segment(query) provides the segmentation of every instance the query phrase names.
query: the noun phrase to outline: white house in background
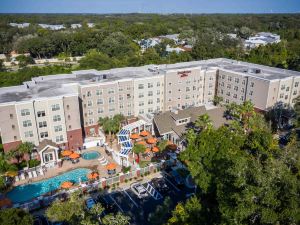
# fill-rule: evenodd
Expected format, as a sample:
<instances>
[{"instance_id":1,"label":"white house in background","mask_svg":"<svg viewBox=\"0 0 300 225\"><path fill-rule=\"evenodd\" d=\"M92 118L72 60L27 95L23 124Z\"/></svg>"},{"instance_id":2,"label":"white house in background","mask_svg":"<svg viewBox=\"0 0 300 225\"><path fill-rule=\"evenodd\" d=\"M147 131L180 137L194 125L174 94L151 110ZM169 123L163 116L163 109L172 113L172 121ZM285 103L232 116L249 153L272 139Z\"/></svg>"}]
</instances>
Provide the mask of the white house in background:
<instances>
[{"instance_id":1,"label":"white house in background","mask_svg":"<svg viewBox=\"0 0 300 225\"><path fill-rule=\"evenodd\" d=\"M93 23L87 23L87 26L90 28L94 27L96 25Z\"/></svg>"},{"instance_id":2,"label":"white house in background","mask_svg":"<svg viewBox=\"0 0 300 225\"><path fill-rule=\"evenodd\" d=\"M184 45L185 43L185 41L184 40L180 40L179 38L179 34L170 34L166 35L162 35L158 37L161 39L166 39L173 40L176 45Z\"/></svg>"},{"instance_id":3,"label":"white house in background","mask_svg":"<svg viewBox=\"0 0 300 225\"><path fill-rule=\"evenodd\" d=\"M167 53L176 52L177 54L181 52L182 52L186 51L182 48L178 47L173 48L169 46L171 45L167 45L166 47L166 51Z\"/></svg>"},{"instance_id":4,"label":"white house in background","mask_svg":"<svg viewBox=\"0 0 300 225\"><path fill-rule=\"evenodd\" d=\"M143 52L147 49L155 46L159 44L162 41L158 38L149 38L147 39L143 39L137 42L141 48L142 53Z\"/></svg>"},{"instance_id":5,"label":"white house in background","mask_svg":"<svg viewBox=\"0 0 300 225\"><path fill-rule=\"evenodd\" d=\"M247 39L244 44L244 47L250 49L258 47L262 45L265 46L263 45L278 43L281 41L280 36L281 35L274 34L267 32L261 32L259 33L258 33L254 36Z\"/></svg>"},{"instance_id":6,"label":"white house in background","mask_svg":"<svg viewBox=\"0 0 300 225\"><path fill-rule=\"evenodd\" d=\"M47 24L38 24L39 26L45 29L56 30L60 30L65 29L65 26L62 24L55 25Z\"/></svg>"},{"instance_id":7,"label":"white house in background","mask_svg":"<svg viewBox=\"0 0 300 225\"><path fill-rule=\"evenodd\" d=\"M71 28L74 29L81 28L83 26L80 24L71 24Z\"/></svg>"},{"instance_id":8,"label":"white house in background","mask_svg":"<svg viewBox=\"0 0 300 225\"><path fill-rule=\"evenodd\" d=\"M30 23L9 23L10 26L15 27L22 28L29 27Z\"/></svg>"}]
</instances>

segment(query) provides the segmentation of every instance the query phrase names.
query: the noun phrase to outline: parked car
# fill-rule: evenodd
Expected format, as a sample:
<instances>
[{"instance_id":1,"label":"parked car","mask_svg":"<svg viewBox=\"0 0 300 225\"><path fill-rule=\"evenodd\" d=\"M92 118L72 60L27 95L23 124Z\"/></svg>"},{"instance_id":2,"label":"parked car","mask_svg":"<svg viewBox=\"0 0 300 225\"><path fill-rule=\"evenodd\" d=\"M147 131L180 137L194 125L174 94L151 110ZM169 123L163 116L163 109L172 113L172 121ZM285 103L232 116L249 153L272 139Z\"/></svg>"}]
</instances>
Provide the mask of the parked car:
<instances>
[{"instance_id":1,"label":"parked car","mask_svg":"<svg viewBox=\"0 0 300 225\"><path fill-rule=\"evenodd\" d=\"M87 209L89 210L96 204L93 198L90 197L86 199L85 202Z\"/></svg>"},{"instance_id":2,"label":"parked car","mask_svg":"<svg viewBox=\"0 0 300 225\"><path fill-rule=\"evenodd\" d=\"M170 172L170 176L173 178L177 185L182 185L184 184L184 180L179 174L176 170L174 170Z\"/></svg>"},{"instance_id":3,"label":"parked car","mask_svg":"<svg viewBox=\"0 0 300 225\"><path fill-rule=\"evenodd\" d=\"M117 213L119 210L119 209L115 202L108 196L98 196L97 201L97 202L101 203L101 205L105 208L104 213L105 214L113 213Z\"/></svg>"},{"instance_id":4,"label":"parked car","mask_svg":"<svg viewBox=\"0 0 300 225\"><path fill-rule=\"evenodd\" d=\"M131 184L131 189L138 197L139 198L143 198L148 196L148 193L143 185L139 183L135 183Z\"/></svg>"},{"instance_id":5,"label":"parked car","mask_svg":"<svg viewBox=\"0 0 300 225\"><path fill-rule=\"evenodd\" d=\"M159 192L164 193L165 193L169 191L169 186L166 184L165 179L161 178L155 178L153 179L152 180L153 185Z\"/></svg>"}]
</instances>

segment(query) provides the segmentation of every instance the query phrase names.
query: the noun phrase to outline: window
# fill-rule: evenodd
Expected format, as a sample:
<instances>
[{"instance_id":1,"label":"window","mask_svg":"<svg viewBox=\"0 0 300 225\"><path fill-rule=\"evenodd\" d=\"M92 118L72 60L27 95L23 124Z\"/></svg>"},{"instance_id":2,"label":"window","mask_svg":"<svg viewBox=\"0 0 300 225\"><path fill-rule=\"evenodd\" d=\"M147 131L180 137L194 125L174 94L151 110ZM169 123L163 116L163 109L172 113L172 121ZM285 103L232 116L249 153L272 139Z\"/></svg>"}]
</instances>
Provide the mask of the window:
<instances>
[{"instance_id":1,"label":"window","mask_svg":"<svg viewBox=\"0 0 300 225\"><path fill-rule=\"evenodd\" d=\"M241 95L240 100L242 100L243 102L244 98L243 95L242 97Z\"/></svg>"},{"instance_id":2,"label":"window","mask_svg":"<svg viewBox=\"0 0 300 225\"><path fill-rule=\"evenodd\" d=\"M173 84L170 82L169 85L170 86Z\"/></svg>"},{"instance_id":3,"label":"window","mask_svg":"<svg viewBox=\"0 0 300 225\"><path fill-rule=\"evenodd\" d=\"M241 92L244 93L245 91L245 89L243 88L241 88Z\"/></svg>"},{"instance_id":4,"label":"window","mask_svg":"<svg viewBox=\"0 0 300 225\"><path fill-rule=\"evenodd\" d=\"M37 114L38 117L44 117L45 115L45 111L38 111Z\"/></svg>"},{"instance_id":5,"label":"window","mask_svg":"<svg viewBox=\"0 0 300 225\"><path fill-rule=\"evenodd\" d=\"M295 86L293 87L298 87L299 86L299 82L295 82Z\"/></svg>"},{"instance_id":6,"label":"window","mask_svg":"<svg viewBox=\"0 0 300 225\"><path fill-rule=\"evenodd\" d=\"M39 128L47 127L47 122L45 121L41 121L43 122L39 122Z\"/></svg>"},{"instance_id":7,"label":"window","mask_svg":"<svg viewBox=\"0 0 300 225\"><path fill-rule=\"evenodd\" d=\"M123 88L121 87L119 87L119 92L122 92L123 90Z\"/></svg>"},{"instance_id":8,"label":"window","mask_svg":"<svg viewBox=\"0 0 300 225\"><path fill-rule=\"evenodd\" d=\"M21 112L22 117L23 116L30 115L30 113L29 109L22 109Z\"/></svg>"},{"instance_id":9,"label":"window","mask_svg":"<svg viewBox=\"0 0 300 225\"><path fill-rule=\"evenodd\" d=\"M235 82L238 83L239 83L239 78L235 78Z\"/></svg>"},{"instance_id":10,"label":"window","mask_svg":"<svg viewBox=\"0 0 300 225\"><path fill-rule=\"evenodd\" d=\"M234 93L233 98L237 99L237 94L235 94Z\"/></svg>"},{"instance_id":11,"label":"window","mask_svg":"<svg viewBox=\"0 0 300 225\"><path fill-rule=\"evenodd\" d=\"M48 137L48 132L41 132L40 135L41 138L45 138Z\"/></svg>"},{"instance_id":12,"label":"window","mask_svg":"<svg viewBox=\"0 0 300 225\"><path fill-rule=\"evenodd\" d=\"M210 90L208 93L209 96L213 94L212 93Z\"/></svg>"},{"instance_id":13,"label":"window","mask_svg":"<svg viewBox=\"0 0 300 225\"><path fill-rule=\"evenodd\" d=\"M111 104L115 102L115 98L114 97L110 97L109 100L109 104Z\"/></svg>"},{"instance_id":14,"label":"window","mask_svg":"<svg viewBox=\"0 0 300 225\"><path fill-rule=\"evenodd\" d=\"M55 115L54 114L53 119L54 122L61 121L61 116L59 115Z\"/></svg>"},{"instance_id":15,"label":"window","mask_svg":"<svg viewBox=\"0 0 300 225\"><path fill-rule=\"evenodd\" d=\"M232 94L229 92L227 92L226 95L229 96Z\"/></svg>"},{"instance_id":16,"label":"window","mask_svg":"<svg viewBox=\"0 0 300 225\"><path fill-rule=\"evenodd\" d=\"M131 95L129 94L125 95L127 96L127 99L131 99Z\"/></svg>"},{"instance_id":17,"label":"window","mask_svg":"<svg viewBox=\"0 0 300 225\"><path fill-rule=\"evenodd\" d=\"M139 93L139 98L143 98L144 96L144 94L143 93Z\"/></svg>"},{"instance_id":18,"label":"window","mask_svg":"<svg viewBox=\"0 0 300 225\"><path fill-rule=\"evenodd\" d=\"M27 131L24 133L25 137L26 138L33 137L33 131Z\"/></svg>"},{"instance_id":19,"label":"window","mask_svg":"<svg viewBox=\"0 0 300 225\"><path fill-rule=\"evenodd\" d=\"M238 91L238 86L234 86L234 90L237 91Z\"/></svg>"},{"instance_id":20,"label":"window","mask_svg":"<svg viewBox=\"0 0 300 225\"><path fill-rule=\"evenodd\" d=\"M68 104L67 107L68 111L70 107Z\"/></svg>"},{"instance_id":21,"label":"window","mask_svg":"<svg viewBox=\"0 0 300 225\"><path fill-rule=\"evenodd\" d=\"M153 88L153 83L148 83L148 88Z\"/></svg>"},{"instance_id":22,"label":"window","mask_svg":"<svg viewBox=\"0 0 300 225\"><path fill-rule=\"evenodd\" d=\"M103 108L98 108L98 114L104 113L103 112Z\"/></svg>"},{"instance_id":23,"label":"window","mask_svg":"<svg viewBox=\"0 0 300 225\"><path fill-rule=\"evenodd\" d=\"M289 99L288 98L288 95L285 95L285 100Z\"/></svg>"},{"instance_id":24,"label":"window","mask_svg":"<svg viewBox=\"0 0 300 225\"><path fill-rule=\"evenodd\" d=\"M53 160L53 154L51 153L47 153L49 154L45 154L45 162L49 162Z\"/></svg>"},{"instance_id":25,"label":"window","mask_svg":"<svg viewBox=\"0 0 300 225\"><path fill-rule=\"evenodd\" d=\"M212 88L213 86L214 85L210 83L209 86L209 88Z\"/></svg>"},{"instance_id":26,"label":"window","mask_svg":"<svg viewBox=\"0 0 300 225\"><path fill-rule=\"evenodd\" d=\"M160 98L157 98L157 103L160 103Z\"/></svg>"},{"instance_id":27,"label":"window","mask_svg":"<svg viewBox=\"0 0 300 225\"><path fill-rule=\"evenodd\" d=\"M160 82L157 82L157 87L160 87Z\"/></svg>"},{"instance_id":28,"label":"window","mask_svg":"<svg viewBox=\"0 0 300 225\"><path fill-rule=\"evenodd\" d=\"M143 84L139 84L138 87L138 89L144 89L144 85Z\"/></svg>"},{"instance_id":29,"label":"window","mask_svg":"<svg viewBox=\"0 0 300 225\"><path fill-rule=\"evenodd\" d=\"M232 77L230 76L228 76L228 81L232 81Z\"/></svg>"},{"instance_id":30,"label":"window","mask_svg":"<svg viewBox=\"0 0 300 225\"><path fill-rule=\"evenodd\" d=\"M254 82L251 82L250 85L250 87L254 87Z\"/></svg>"},{"instance_id":31,"label":"window","mask_svg":"<svg viewBox=\"0 0 300 225\"><path fill-rule=\"evenodd\" d=\"M125 108L124 107L123 103L120 103L119 108L121 109Z\"/></svg>"},{"instance_id":32,"label":"window","mask_svg":"<svg viewBox=\"0 0 300 225\"><path fill-rule=\"evenodd\" d=\"M293 93L293 95L297 95L297 91L295 90Z\"/></svg>"},{"instance_id":33,"label":"window","mask_svg":"<svg viewBox=\"0 0 300 225\"><path fill-rule=\"evenodd\" d=\"M279 98L283 98L285 96L283 95L285 94L281 93Z\"/></svg>"},{"instance_id":34,"label":"window","mask_svg":"<svg viewBox=\"0 0 300 225\"><path fill-rule=\"evenodd\" d=\"M10 119L13 119L13 114L10 114Z\"/></svg>"},{"instance_id":35,"label":"window","mask_svg":"<svg viewBox=\"0 0 300 225\"><path fill-rule=\"evenodd\" d=\"M96 90L96 94L97 96L102 95L103 91L101 90Z\"/></svg>"},{"instance_id":36,"label":"window","mask_svg":"<svg viewBox=\"0 0 300 225\"><path fill-rule=\"evenodd\" d=\"M246 81L244 80L243 80L242 83L244 86Z\"/></svg>"},{"instance_id":37,"label":"window","mask_svg":"<svg viewBox=\"0 0 300 225\"><path fill-rule=\"evenodd\" d=\"M87 104L90 108L92 105L92 101L90 99L87 103Z\"/></svg>"},{"instance_id":38,"label":"window","mask_svg":"<svg viewBox=\"0 0 300 225\"><path fill-rule=\"evenodd\" d=\"M63 135L58 135L60 136L56 136L56 142L61 142L65 139L63 139Z\"/></svg>"},{"instance_id":39,"label":"window","mask_svg":"<svg viewBox=\"0 0 300 225\"><path fill-rule=\"evenodd\" d=\"M149 108L148 111L148 113L152 113L153 112L153 108Z\"/></svg>"},{"instance_id":40,"label":"window","mask_svg":"<svg viewBox=\"0 0 300 225\"><path fill-rule=\"evenodd\" d=\"M150 105L153 104L153 100L151 99L149 100L148 101L149 106Z\"/></svg>"},{"instance_id":41,"label":"window","mask_svg":"<svg viewBox=\"0 0 300 225\"><path fill-rule=\"evenodd\" d=\"M139 112L139 114L144 114L144 109L140 109Z\"/></svg>"},{"instance_id":42,"label":"window","mask_svg":"<svg viewBox=\"0 0 300 225\"><path fill-rule=\"evenodd\" d=\"M253 91L250 91L249 94L251 97L253 95Z\"/></svg>"},{"instance_id":43,"label":"window","mask_svg":"<svg viewBox=\"0 0 300 225\"><path fill-rule=\"evenodd\" d=\"M53 112L54 111L60 110L60 108L59 104L55 104L51 106Z\"/></svg>"},{"instance_id":44,"label":"window","mask_svg":"<svg viewBox=\"0 0 300 225\"><path fill-rule=\"evenodd\" d=\"M102 105L103 103L103 99L97 99L97 105Z\"/></svg>"},{"instance_id":45,"label":"window","mask_svg":"<svg viewBox=\"0 0 300 225\"><path fill-rule=\"evenodd\" d=\"M227 88L230 89L231 89L231 84L227 84Z\"/></svg>"},{"instance_id":46,"label":"window","mask_svg":"<svg viewBox=\"0 0 300 225\"><path fill-rule=\"evenodd\" d=\"M284 90L285 89L285 85L281 85L281 90Z\"/></svg>"},{"instance_id":47,"label":"window","mask_svg":"<svg viewBox=\"0 0 300 225\"><path fill-rule=\"evenodd\" d=\"M108 94L114 94L114 89L109 89L108 92Z\"/></svg>"},{"instance_id":48,"label":"window","mask_svg":"<svg viewBox=\"0 0 300 225\"><path fill-rule=\"evenodd\" d=\"M286 91L289 91L289 87L288 88L287 86Z\"/></svg>"},{"instance_id":49,"label":"window","mask_svg":"<svg viewBox=\"0 0 300 225\"><path fill-rule=\"evenodd\" d=\"M92 93L91 95L91 91L87 91L86 95L87 97L91 97Z\"/></svg>"},{"instance_id":50,"label":"window","mask_svg":"<svg viewBox=\"0 0 300 225\"><path fill-rule=\"evenodd\" d=\"M32 126L32 124L31 120L25 120L27 121L23 121L23 127L28 127Z\"/></svg>"},{"instance_id":51,"label":"window","mask_svg":"<svg viewBox=\"0 0 300 225\"><path fill-rule=\"evenodd\" d=\"M190 87L186 87L186 92L189 92L190 91Z\"/></svg>"},{"instance_id":52,"label":"window","mask_svg":"<svg viewBox=\"0 0 300 225\"><path fill-rule=\"evenodd\" d=\"M213 80L213 77L209 77L209 80Z\"/></svg>"},{"instance_id":53,"label":"window","mask_svg":"<svg viewBox=\"0 0 300 225\"><path fill-rule=\"evenodd\" d=\"M88 115L91 115L89 116L93 115L93 110L88 110Z\"/></svg>"},{"instance_id":54,"label":"window","mask_svg":"<svg viewBox=\"0 0 300 225\"><path fill-rule=\"evenodd\" d=\"M57 125L59 126L54 126L55 133L56 132L62 131L62 125Z\"/></svg>"},{"instance_id":55,"label":"window","mask_svg":"<svg viewBox=\"0 0 300 225\"><path fill-rule=\"evenodd\" d=\"M139 106L144 106L144 102L140 101L142 102L139 102Z\"/></svg>"},{"instance_id":56,"label":"window","mask_svg":"<svg viewBox=\"0 0 300 225\"><path fill-rule=\"evenodd\" d=\"M161 94L160 93L160 90L157 90L157 95Z\"/></svg>"},{"instance_id":57,"label":"window","mask_svg":"<svg viewBox=\"0 0 300 225\"><path fill-rule=\"evenodd\" d=\"M109 112L111 112L115 111L115 108L109 108Z\"/></svg>"},{"instance_id":58,"label":"window","mask_svg":"<svg viewBox=\"0 0 300 225\"><path fill-rule=\"evenodd\" d=\"M149 91L148 94L148 96L153 96L153 91Z\"/></svg>"}]
</instances>

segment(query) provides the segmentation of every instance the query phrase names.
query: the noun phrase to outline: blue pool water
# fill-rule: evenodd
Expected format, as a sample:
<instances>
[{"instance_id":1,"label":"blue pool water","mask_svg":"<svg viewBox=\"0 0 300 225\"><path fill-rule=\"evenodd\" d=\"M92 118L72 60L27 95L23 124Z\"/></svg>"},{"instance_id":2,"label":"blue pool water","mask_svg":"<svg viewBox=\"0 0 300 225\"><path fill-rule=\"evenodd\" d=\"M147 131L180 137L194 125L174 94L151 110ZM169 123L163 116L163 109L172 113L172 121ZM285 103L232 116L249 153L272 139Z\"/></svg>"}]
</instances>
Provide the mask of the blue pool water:
<instances>
[{"instance_id":1,"label":"blue pool water","mask_svg":"<svg viewBox=\"0 0 300 225\"><path fill-rule=\"evenodd\" d=\"M92 171L91 170L84 168L79 168L51 178L37 182L32 183L15 187L7 194L7 197L14 203L22 203L52 191L59 189L61 184L62 183L66 181L71 181L74 183L79 183L79 179L81 179L81 181L87 181L87 174Z\"/></svg>"},{"instance_id":2,"label":"blue pool water","mask_svg":"<svg viewBox=\"0 0 300 225\"><path fill-rule=\"evenodd\" d=\"M95 151L88 151L90 152L86 152L81 155L82 158L86 160L91 160L99 158L101 155L99 152Z\"/></svg>"}]
</instances>

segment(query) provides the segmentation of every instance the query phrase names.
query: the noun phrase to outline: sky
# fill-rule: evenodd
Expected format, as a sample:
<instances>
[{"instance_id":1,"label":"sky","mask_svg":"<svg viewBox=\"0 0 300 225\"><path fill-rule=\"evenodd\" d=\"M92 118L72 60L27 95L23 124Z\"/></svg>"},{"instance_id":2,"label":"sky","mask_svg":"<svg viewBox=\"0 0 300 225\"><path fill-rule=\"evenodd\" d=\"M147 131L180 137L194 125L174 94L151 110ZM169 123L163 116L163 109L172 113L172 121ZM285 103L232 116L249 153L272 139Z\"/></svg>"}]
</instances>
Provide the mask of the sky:
<instances>
[{"instance_id":1,"label":"sky","mask_svg":"<svg viewBox=\"0 0 300 225\"><path fill-rule=\"evenodd\" d=\"M300 0L0 0L0 13L97 13L101 14L110 13L131 13L135 12L144 13L296 13L294 12L300 13Z\"/></svg>"}]
</instances>

